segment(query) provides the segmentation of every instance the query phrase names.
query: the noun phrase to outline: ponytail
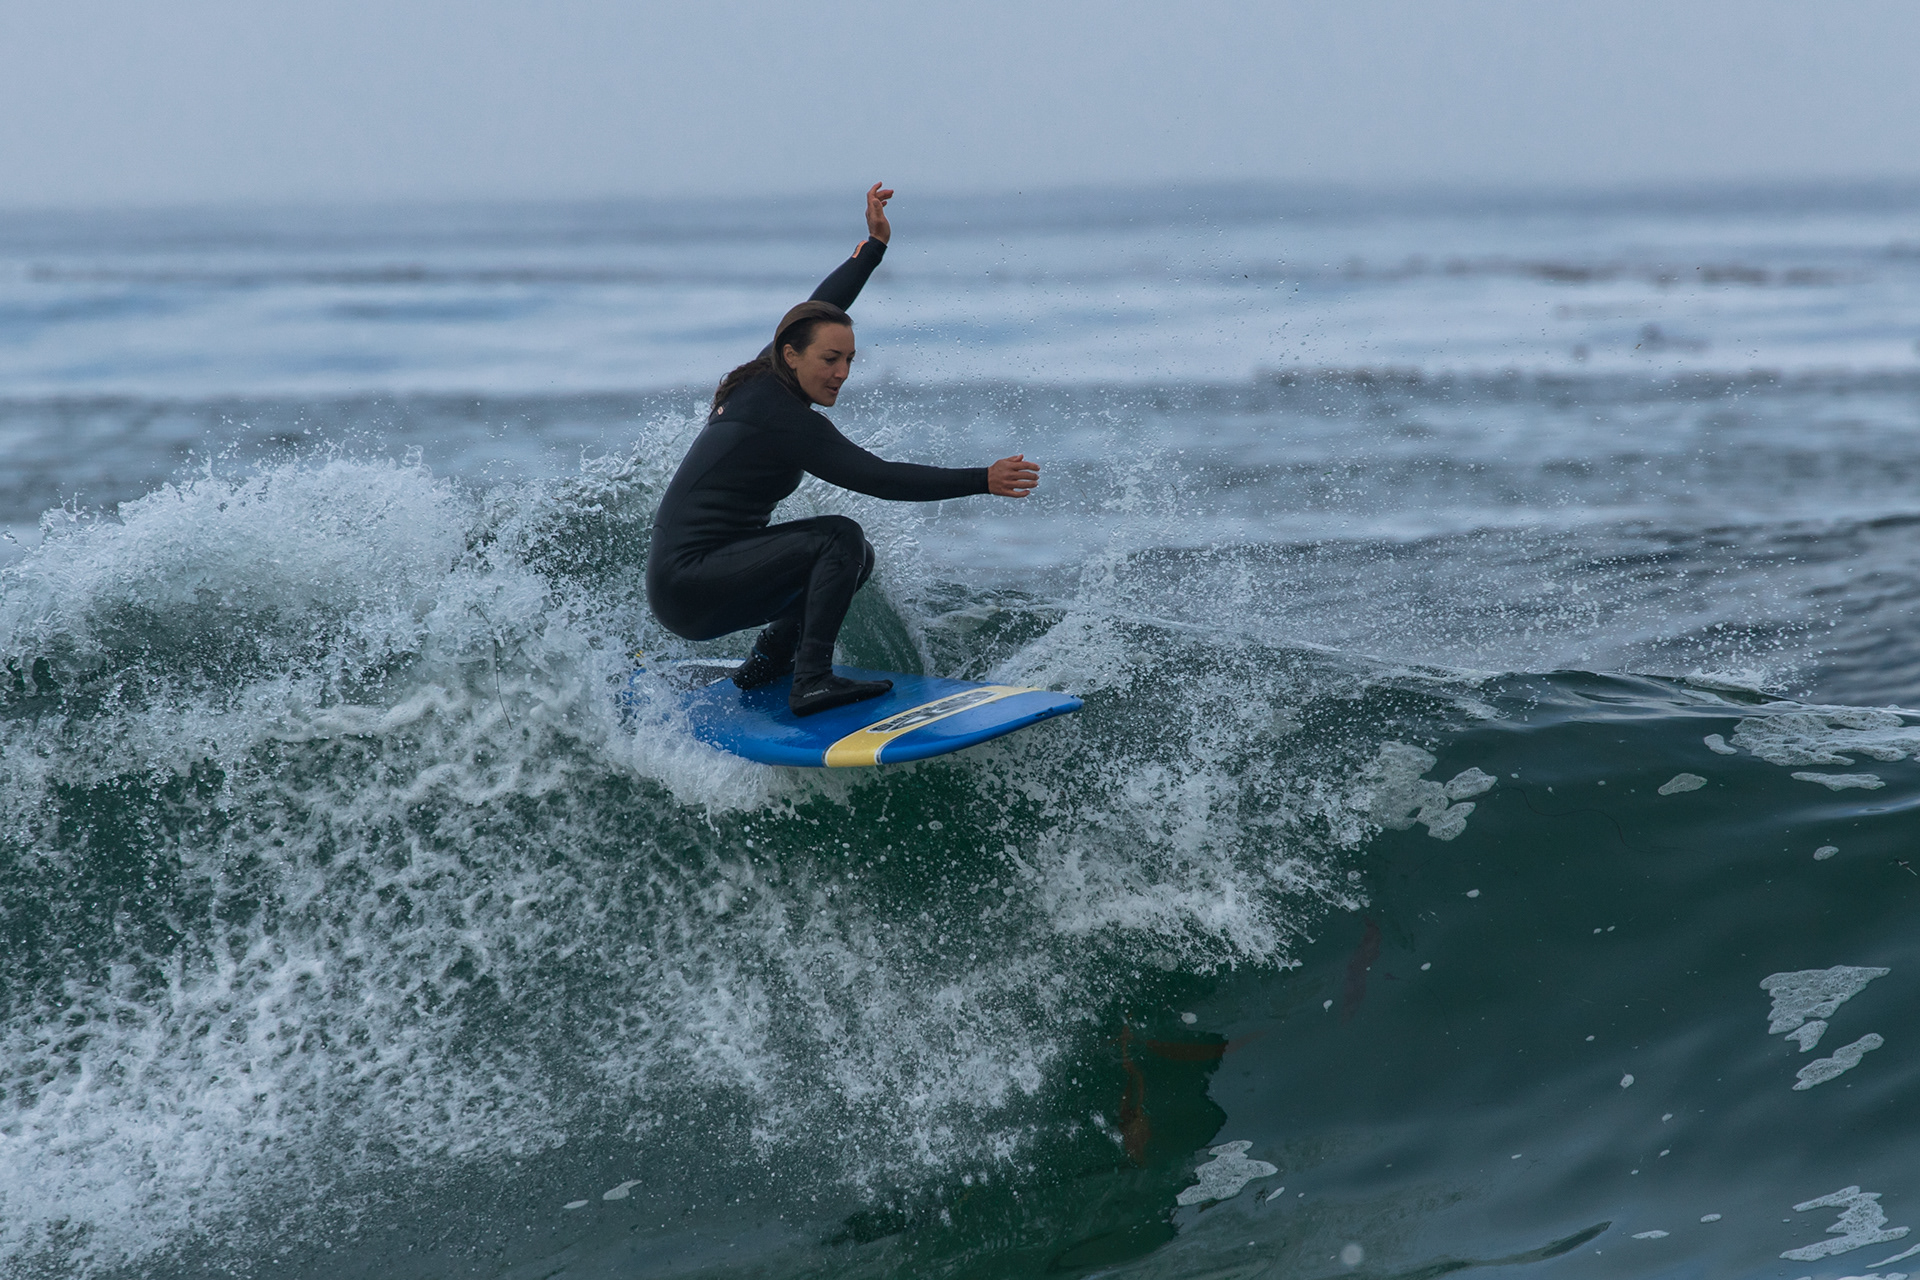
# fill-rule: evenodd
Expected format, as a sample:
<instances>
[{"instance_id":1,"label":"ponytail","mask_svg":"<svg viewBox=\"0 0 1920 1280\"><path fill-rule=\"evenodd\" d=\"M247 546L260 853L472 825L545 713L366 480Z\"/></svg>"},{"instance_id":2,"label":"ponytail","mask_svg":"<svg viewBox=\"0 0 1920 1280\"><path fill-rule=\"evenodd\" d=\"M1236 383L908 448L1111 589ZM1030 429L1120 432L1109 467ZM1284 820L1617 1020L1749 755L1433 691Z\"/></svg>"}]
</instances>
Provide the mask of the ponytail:
<instances>
[{"instance_id":1,"label":"ponytail","mask_svg":"<svg viewBox=\"0 0 1920 1280\"><path fill-rule=\"evenodd\" d=\"M716 411L738 387L756 377L774 372L770 355L763 355L737 367L725 375L718 385L712 401L712 410Z\"/></svg>"}]
</instances>

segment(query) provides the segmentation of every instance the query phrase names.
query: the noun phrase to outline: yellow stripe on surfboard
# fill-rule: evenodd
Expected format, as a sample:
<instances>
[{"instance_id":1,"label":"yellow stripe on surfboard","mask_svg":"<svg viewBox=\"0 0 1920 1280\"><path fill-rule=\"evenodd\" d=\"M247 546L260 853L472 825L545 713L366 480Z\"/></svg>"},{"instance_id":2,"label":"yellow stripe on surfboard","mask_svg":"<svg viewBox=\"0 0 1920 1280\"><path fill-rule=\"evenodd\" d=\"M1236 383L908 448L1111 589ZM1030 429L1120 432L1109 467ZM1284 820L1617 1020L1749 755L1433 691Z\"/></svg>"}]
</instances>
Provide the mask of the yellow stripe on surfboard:
<instances>
[{"instance_id":1,"label":"yellow stripe on surfboard","mask_svg":"<svg viewBox=\"0 0 1920 1280\"><path fill-rule=\"evenodd\" d=\"M1039 691L1031 688L1010 686L978 686L902 711L846 736L832 744L826 752L824 763L828 768L876 765L881 749L896 738L949 716L1019 694Z\"/></svg>"}]
</instances>

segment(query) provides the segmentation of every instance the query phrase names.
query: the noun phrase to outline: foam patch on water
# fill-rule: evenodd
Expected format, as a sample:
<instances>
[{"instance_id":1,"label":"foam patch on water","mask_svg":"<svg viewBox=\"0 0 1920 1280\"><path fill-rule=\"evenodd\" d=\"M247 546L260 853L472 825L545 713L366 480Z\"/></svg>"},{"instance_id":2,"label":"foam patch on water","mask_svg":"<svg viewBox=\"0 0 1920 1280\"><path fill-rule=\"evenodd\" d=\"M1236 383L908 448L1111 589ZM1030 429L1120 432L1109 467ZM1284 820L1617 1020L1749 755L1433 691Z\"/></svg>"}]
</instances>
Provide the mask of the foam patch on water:
<instances>
[{"instance_id":1,"label":"foam patch on water","mask_svg":"<svg viewBox=\"0 0 1920 1280\"><path fill-rule=\"evenodd\" d=\"M1675 776L1657 789L1659 795L1666 796L1698 790L1706 785L1706 779L1698 774L1682 773Z\"/></svg>"},{"instance_id":2,"label":"foam patch on water","mask_svg":"<svg viewBox=\"0 0 1920 1280\"><path fill-rule=\"evenodd\" d=\"M1824 707L1775 712L1740 720L1731 738L1732 744L1768 762L1782 766L1815 765L1854 765L1858 755L1888 763L1908 759L1920 748L1920 726L1911 725L1897 712L1866 708Z\"/></svg>"},{"instance_id":3,"label":"foam patch on water","mask_svg":"<svg viewBox=\"0 0 1920 1280\"><path fill-rule=\"evenodd\" d=\"M1869 983L1890 973L1889 969L1880 967L1835 966L1828 969L1776 973L1764 978L1759 985L1772 996L1768 1035L1791 1033L1813 1019L1827 1019L1845 1003L1864 990Z\"/></svg>"},{"instance_id":4,"label":"foam patch on water","mask_svg":"<svg viewBox=\"0 0 1920 1280\"><path fill-rule=\"evenodd\" d=\"M1422 777L1438 763L1432 754L1404 743L1394 742L1383 745L1368 772L1370 787L1366 797L1368 817L1387 830L1405 830L1417 823L1426 827L1431 837L1450 841L1462 833L1475 806L1468 798L1490 790L1498 780L1476 767L1463 771L1444 783Z\"/></svg>"},{"instance_id":5,"label":"foam patch on water","mask_svg":"<svg viewBox=\"0 0 1920 1280\"><path fill-rule=\"evenodd\" d=\"M1828 774L1806 771L1796 771L1790 775L1793 779L1821 785L1832 791L1857 790L1877 790L1885 786L1884 780L1873 774Z\"/></svg>"},{"instance_id":6,"label":"foam patch on water","mask_svg":"<svg viewBox=\"0 0 1920 1280\"><path fill-rule=\"evenodd\" d=\"M1823 1020L1815 1020L1806 1023L1795 1030L1786 1033L1786 1038L1797 1043L1801 1052L1811 1051L1817 1044L1827 1029L1829 1024Z\"/></svg>"},{"instance_id":7,"label":"foam patch on water","mask_svg":"<svg viewBox=\"0 0 1920 1280\"><path fill-rule=\"evenodd\" d=\"M1830 1057L1816 1060L1808 1064L1797 1073L1798 1081L1792 1088L1797 1091L1803 1091L1834 1079L1859 1065L1866 1053L1881 1048L1885 1041L1878 1034L1870 1033L1858 1040L1835 1051Z\"/></svg>"},{"instance_id":8,"label":"foam patch on water","mask_svg":"<svg viewBox=\"0 0 1920 1280\"><path fill-rule=\"evenodd\" d=\"M1178 1204L1188 1206L1232 1198L1238 1195L1250 1181L1276 1174L1278 1170L1274 1164L1248 1157L1244 1154L1253 1144L1249 1141L1241 1140L1215 1146L1208 1151L1215 1158L1195 1169L1198 1183L1181 1191L1176 1198Z\"/></svg>"},{"instance_id":9,"label":"foam patch on water","mask_svg":"<svg viewBox=\"0 0 1920 1280\"><path fill-rule=\"evenodd\" d=\"M1871 1245L1901 1239L1910 1232L1908 1227L1886 1228L1887 1217L1879 1202L1882 1193L1864 1193L1857 1184L1828 1195L1794 1205L1794 1212L1807 1212L1819 1209L1837 1209L1841 1211L1835 1223L1826 1229L1826 1233L1837 1238L1784 1252L1780 1256L1791 1260L1811 1262Z\"/></svg>"}]
</instances>

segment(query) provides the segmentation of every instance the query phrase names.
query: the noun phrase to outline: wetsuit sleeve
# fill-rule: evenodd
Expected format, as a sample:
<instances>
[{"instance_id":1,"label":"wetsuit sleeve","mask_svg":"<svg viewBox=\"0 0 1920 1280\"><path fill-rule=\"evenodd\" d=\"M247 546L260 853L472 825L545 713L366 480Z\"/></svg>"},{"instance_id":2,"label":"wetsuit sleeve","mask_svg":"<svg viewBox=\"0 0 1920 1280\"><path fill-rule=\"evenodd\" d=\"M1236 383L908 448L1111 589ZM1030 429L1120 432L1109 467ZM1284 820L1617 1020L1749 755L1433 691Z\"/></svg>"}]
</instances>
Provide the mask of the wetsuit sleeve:
<instances>
[{"instance_id":1,"label":"wetsuit sleeve","mask_svg":"<svg viewBox=\"0 0 1920 1280\"><path fill-rule=\"evenodd\" d=\"M845 309L849 309L884 256L887 245L870 237L856 247L853 255L833 271L812 293L809 300L827 302Z\"/></svg>"},{"instance_id":2,"label":"wetsuit sleeve","mask_svg":"<svg viewBox=\"0 0 1920 1280\"><path fill-rule=\"evenodd\" d=\"M898 501L932 501L988 493L987 468L946 468L884 460L854 444L818 415L814 415L813 430L787 437L797 443L792 461L811 474L831 484L882 499Z\"/></svg>"}]
</instances>

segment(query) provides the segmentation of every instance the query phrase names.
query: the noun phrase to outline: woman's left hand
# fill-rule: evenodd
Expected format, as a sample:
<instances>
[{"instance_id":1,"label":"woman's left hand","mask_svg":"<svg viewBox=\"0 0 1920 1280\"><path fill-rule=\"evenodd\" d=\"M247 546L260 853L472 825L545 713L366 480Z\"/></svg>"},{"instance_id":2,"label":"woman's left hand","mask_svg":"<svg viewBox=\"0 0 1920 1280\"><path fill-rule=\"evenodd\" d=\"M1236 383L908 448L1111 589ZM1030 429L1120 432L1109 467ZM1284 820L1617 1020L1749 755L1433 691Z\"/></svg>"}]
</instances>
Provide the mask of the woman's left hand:
<instances>
[{"instance_id":1,"label":"woman's left hand","mask_svg":"<svg viewBox=\"0 0 1920 1280\"><path fill-rule=\"evenodd\" d=\"M893 189L884 189L881 183L875 183L867 193L866 219L870 236L884 244L889 243L891 230L884 206L894 195Z\"/></svg>"},{"instance_id":2,"label":"woman's left hand","mask_svg":"<svg viewBox=\"0 0 1920 1280\"><path fill-rule=\"evenodd\" d=\"M1022 454L992 462L988 469L988 492L996 496L1023 498L1038 485L1040 465L1037 461L1026 460Z\"/></svg>"}]
</instances>

